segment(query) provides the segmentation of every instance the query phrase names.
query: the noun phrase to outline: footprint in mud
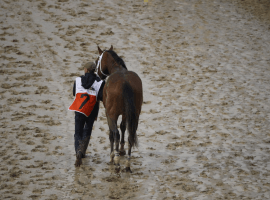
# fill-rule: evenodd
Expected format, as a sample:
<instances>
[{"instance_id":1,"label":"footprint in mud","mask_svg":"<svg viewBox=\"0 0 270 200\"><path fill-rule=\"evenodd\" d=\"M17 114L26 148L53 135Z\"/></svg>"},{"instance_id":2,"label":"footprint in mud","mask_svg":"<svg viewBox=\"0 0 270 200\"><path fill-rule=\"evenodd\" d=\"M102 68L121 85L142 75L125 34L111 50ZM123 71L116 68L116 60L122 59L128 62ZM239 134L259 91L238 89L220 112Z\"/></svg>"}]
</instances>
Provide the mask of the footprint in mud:
<instances>
[{"instance_id":1,"label":"footprint in mud","mask_svg":"<svg viewBox=\"0 0 270 200\"><path fill-rule=\"evenodd\" d=\"M16 80L23 81L30 80L32 78L30 74L25 74L27 75L18 76L20 77L15 78Z\"/></svg>"},{"instance_id":2,"label":"footprint in mud","mask_svg":"<svg viewBox=\"0 0 270 200\"><path fill-rule=\"evenodd\" d=\"M13 154L24 155L28 155L28 153L21 150L19 151L17 151Z\"/></svg>"},{"instance_id":3,"label":"footprint in mud","mask_svg":"<svg viewBox=\"0 0 270 200\"><path fill-rule=\"evenodd\" d=\"M23 181L19 181L15 184L18 185L29 185L30 183L30 181L28 180L21 180Z\"/></svg>"},{"instance_id":4,"label":"footprint in mud","mask_svg":"<svg viewBox=\"0 0 270 200\"><path fill-rule=\"evenodd\" d=\"M44 139L49 140L53 140L57 139L57 137L49 133L44 133Z\"/></svg>"},{"instance_id":5,"label":"footprint in mud","mask_svg":"<svg viewBox=\"0 0 270 200\"><path fill-rule=\"evenodd\" d=\"M21 132L17 133L16 139L17 138L24 137L30 133L27 132Z\"/></svg>"},{"instance_id":6,"label":"footprint in mud","mask_svg":"<svg viewBox=\"0 0 270 200\"><path fill-rule=\"evenodd\" d=\"M23 157L19 159L21 160L31 160L32 158L33 157L23 156Z\"/></svg>"},{"instance_id":7,"label":"footprint in mud","mask_svg":"<svg viewBox=\"0 0 270 200\"><path fill-rule=\"evenodd\" d=\"M51 102L51 100L47 99L49 100L42 100L41 103L46 104L52 103Z\"/></svg>"},{"instance_id":8,"label":"footprint in mud","mask_svg":"<svg viewBox=\"0 0 270 200\"><path fill-rule=\"evenodd\" d=\"M185 146L186 147L192 147L197 145L193 142L189 140L186 141L178 142L168 144L166 147L168 149L172 150L176 150L176 148Z\"/></svg>"},{"instance_id":9,"label":"footprint in mud","mask_svg":"<svg viewBox=\"0 0 270 200\"><path fill-rule=\"evenodd\" d=\"M19 195L23 194L23 191L13 191L12 194Z\"/></svg>"},{"instance_id":10,"label":"footprint in mud","mask_svg":"<svg viewBox=\"0 0 270 200\"><path fill-rule=\"evenodd\" d=\"M44 144L50 144L51 142L51 141L45 138L42 138L41 143ZM41 137L43 137L42 135Z\"/></svg>"},{"instance_id":11,"label":"footprint in mud","mask_svg":"<svg viewBox=\"0 0 270 200\"><path fill-rule=\"evenodd\" d=\"M49 150L47 146L43 145L39 145L35 146L35 148L30 151L32 152L48 152L48 150Z\"/></svg>"},{"instance_id":12,"label":"footprint in mud","mask_svg":"<svg viewBox=\"0 0 270 200\"><path fill-rule=\"evenodd\" d=\"M172 132L162 130L160 131L156 131L155 134L162 135L168 134Z\"/></svg>"},{"instance_id":13,"label":"footprint in mud","mask_svg":"<svg viewBox=\"0 0 270 200\"><path fill-rule=\"evenodd\" d=\"M105 143L106 138L104 137L97 137L100 138L99 141L100 144Z\"/></svg>"},{"instance_id":14,"label":"footprint in mud","mask_svg":"<svg viewBox=\"0 0 270 200\"><path fill-rule=\"evenodd\" d=\"M162 111L158 111L155 109L151 109L150 108L149 113L153 114L160 113Z\"/></svg>"},{"instance_id":15,"label":"footprint in mud","mask_svg":"<svg viewBox=\"0 0 270 200\"><path fill-rule=\"evenodd\" d=\"M95 158L91 161L96 164L101 164L103 162L99 159L101 158Z\"/></svg>"},{"instance_id":16,"label":"footprint in mud","mask_svg":"<svg viewBox=\"0 0 270 200\"><path fill-rule=\"evenodd\" d=\"M35 145L35 142L31 141L27 141L26 144L29 145Z\"/></svg>"},{"instance_id":17,"label":"footprint in mud","mask_svg":"<svg viewBox=\"0 0 270 200\"><path fill-rule=\"evenodd\" d=\"M28 196L29 199L36 200L40 199L40 195L37 195L36 194Z\"/></svg>"},{"instance_id":18,"label":"footprint in mud","mask_svg":"<svg viewBox=\"0 0 270 200\"><path fill-rule=\"evenodd\" d=\"M103 179L104 181L109 182L121 182L121 181L120 177L116 176L112 176L104 178Z\"/></svg>"},{"instance_id":19,"label":"footprint in mud","mask_svg":"<svg viewBox=\"0 0 270 200\"><path fill-rule=\"evenodd\" d=\"M7 99L7 102L10 104L16 104L24 102L28 102L29 100L28 99L24 99L24 98L19 97L17 98L11 98Z\"/></svg>"},{"instance_id":20,"label":"footprint in mud","mask_svg":"<svg viewBox=\"0 0 270 200\"><path fill-rule=\"evenodd\" d=\"M39 189L35 189L31 192L38 194L43 194L41 193L45 190Z\"/></svg>"},{"instance_id":21,"label":"footprint in mud","mask_svg":"<svg viewBox=\"0 0 270 200\"><path fill-rule=\"evenodd\" d=\"M182 191L183 190L186 192L196 192L197 191L195 186L194 185L190 185L183 183L181 189L182 187Z\"/></svg>"},{"instance_id":22,"label":"footprint in mud","mask_svg":"<svg viewBox=\"0 0 270 200\"><path fill-rule=\"evenodd\" d=\"M48 120L46 120L44 119L37 122L43 123L49 126L56 126L61 125L61 122L56 120L53 120L52 118Z\"/></svg>"},{"instance_id":23,"label":"footprint in mud","mask_svg":"<svg viewBox=\"0 0 270 200\"><path fill-rule=\"evenodd\" d=\"M151 104L151 101L143 101L143 104Z\"/></svg>"},{"instance_id":24,"label":"footprint in mud","mask_svg":"<svg viewBox=\"0 0 270 200\"><path fill-rule=\"evenodd\" d=\"M17 84L13 84L3 83L1 86L1 88L5 89L9 89L13 87L17 87L18 85Z\"/></svg>"},{"instance_id":25,"label":"footprint in mud","mask_svg":"<svg viewBox=\"0 0 270 200\"><path fill-rule=\"evenodd\" d=\"M38 86L38 88L35 92L35 94L48 94L49 92L49 90L47 86Z\"/></svg>"},{"instance_id":26,"label":"footprint in mud","mask_svg":"<svg viewBox=\"0 0 270 200\"><path fill-rule=\"evenodd\" d=\"M10 169L9 172L10 177L19 178L23 173L23 172L20 168L16 167L14 167Z\"/></svg>"},{"instance_id":27,"label":"footprint in mud","mask_svg":"<svg viewBox=\"0 0 270 200\"><path fill-rule=\"evenodd\" d=\"M26 117L34 116L35 114L31 112L24 113L26 112L18 113L16 110L16 112L11 115L11 116L15 116L16 117L12 117L11 120L14 121L20 120L25 118Z\"/></svg>"}]
</instances>

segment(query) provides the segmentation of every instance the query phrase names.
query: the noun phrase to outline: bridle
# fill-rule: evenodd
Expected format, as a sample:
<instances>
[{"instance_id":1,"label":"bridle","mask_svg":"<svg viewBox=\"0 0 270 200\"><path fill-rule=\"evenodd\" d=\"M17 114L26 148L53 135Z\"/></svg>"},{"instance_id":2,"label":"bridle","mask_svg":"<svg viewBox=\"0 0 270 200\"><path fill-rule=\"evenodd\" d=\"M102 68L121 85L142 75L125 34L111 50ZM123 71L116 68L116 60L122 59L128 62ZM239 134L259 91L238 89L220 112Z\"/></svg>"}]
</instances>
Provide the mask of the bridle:
<instances>
[{"instance_id":1,"label":"bridle","mask_svg":"<svg viewBox=\"0 0 270 200\"><path fill-rule=\"evenodd\" d=\"M107 77L110 76L102 72L101 67L101 62L104 52L107 52L105 51L107 50L103 51L103 53L99 56L97 66L96 65L97 72L98 74L98 68L99 68L101 73L105 76Z\"/></svg>"},{"instance_id":2,"label":"bridle","mask_svg":"<svg viewBox=\"0 0 270 200\"><path fill-rule=\"evenodd\" d=\"M101 62L103 55L106 51L105 49L100 56L99 55L97 66L96 64L97 74L98 76L98 68L99 68L101 73L105 76L107 77L110 76L102 72L101 67ZM112 67L114 67L117 63L116 61Z\"/></svg>"}]
</instances>

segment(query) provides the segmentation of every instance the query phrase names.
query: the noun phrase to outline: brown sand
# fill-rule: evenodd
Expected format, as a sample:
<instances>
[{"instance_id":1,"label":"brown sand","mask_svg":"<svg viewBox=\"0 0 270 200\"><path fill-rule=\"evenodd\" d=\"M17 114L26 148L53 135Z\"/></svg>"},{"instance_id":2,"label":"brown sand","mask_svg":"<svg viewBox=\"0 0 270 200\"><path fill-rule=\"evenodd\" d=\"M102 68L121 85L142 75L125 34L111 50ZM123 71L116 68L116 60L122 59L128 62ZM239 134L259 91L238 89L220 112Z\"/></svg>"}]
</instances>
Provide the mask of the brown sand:
<instances>
[{"instance_id":1,"label":"brown sand","mask_svg":"<svg viewBox=\"0 0 270 200\"><path fill-rule=\"evenodd\" d=\"M0 3L0 31L1 51L0 68L1 136L0 189L1 199L252 199L270 199L270 173L269 160L270 126L270 70L270 54L269 5L268 1L247 0L243 1L207 0L179 0L171 1L153 0L146 3L142 1L124 1L116 0L108 1L88 0L74 1L68 0L6 1ZM79 169L74 167L75 157L73 144L74 124L74 113L67 110L72 101L72 85L76 76L82 74L81 64L87 61L92 61L97 58L97 44L104 48L114 45L116 52L123 57L128 68L139 74L143 81L144 91L144 102L138 130L140 148L132 150L132 174L114 172L114 166L108 165L109 157L108 129L103 106L95 124L87 155ZM125 159L120 161L123 169Z\"/></svg>"}]
</instances>

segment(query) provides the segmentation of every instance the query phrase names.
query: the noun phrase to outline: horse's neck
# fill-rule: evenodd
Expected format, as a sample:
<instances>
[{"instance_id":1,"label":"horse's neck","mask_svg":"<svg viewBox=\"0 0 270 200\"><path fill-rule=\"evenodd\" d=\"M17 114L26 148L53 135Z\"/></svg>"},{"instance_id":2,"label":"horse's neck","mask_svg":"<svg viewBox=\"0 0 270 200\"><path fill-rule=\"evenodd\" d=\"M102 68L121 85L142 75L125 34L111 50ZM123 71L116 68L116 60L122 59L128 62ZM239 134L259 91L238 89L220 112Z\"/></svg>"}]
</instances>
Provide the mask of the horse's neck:
<instances>
[{"instance_id":1,"label":"horse's neck","mask_svg":"<svg viewBox=\"0 0 270 200\"><path fill-rule=\"evenodd\" d=\"M110 71L109 69L110 74L112 74L119 71L127 71L127 69L126 69L120 65L113 67L111 67Z\"/></svg>"}]
</instances>

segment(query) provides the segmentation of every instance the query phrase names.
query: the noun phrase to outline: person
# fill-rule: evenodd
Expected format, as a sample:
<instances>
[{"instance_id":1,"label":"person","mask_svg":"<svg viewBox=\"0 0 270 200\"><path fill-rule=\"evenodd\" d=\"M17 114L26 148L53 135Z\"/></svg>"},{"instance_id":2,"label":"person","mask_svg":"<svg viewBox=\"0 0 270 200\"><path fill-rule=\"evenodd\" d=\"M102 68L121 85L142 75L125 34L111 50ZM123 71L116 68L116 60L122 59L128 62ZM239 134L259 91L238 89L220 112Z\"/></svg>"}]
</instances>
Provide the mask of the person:
<instances>
[{"instance_id":1,"label":"person","mask_svg":"<svg viewBox=\"0 0 270 200\"><path fill-rule=\"evenodd\" d=\"M94 62L89 62L84 65L84 69L85 75L76 78L73 88L73 95L75 98L73 102L69 108L70 111L75 111L75 127L74 142L76 157L75 166L78 167L82 164L82 158L84 158L90 139L94 122L97 118L99 110L99 101L102 101L103 93L103 88L105 84L105 81L102 81L95 73L96 66Z\"/></svg>"}]
</instances>

